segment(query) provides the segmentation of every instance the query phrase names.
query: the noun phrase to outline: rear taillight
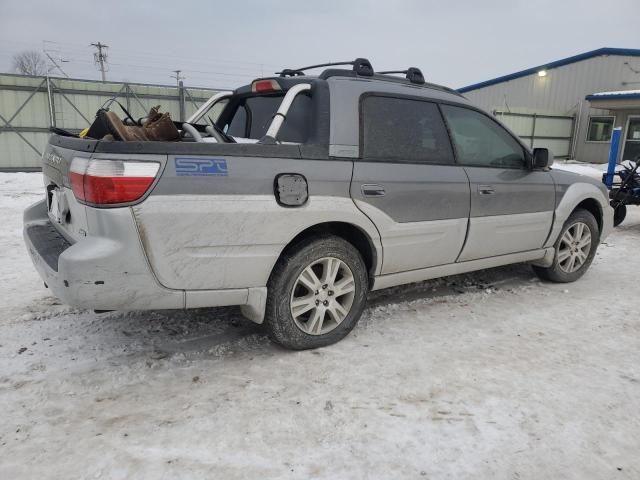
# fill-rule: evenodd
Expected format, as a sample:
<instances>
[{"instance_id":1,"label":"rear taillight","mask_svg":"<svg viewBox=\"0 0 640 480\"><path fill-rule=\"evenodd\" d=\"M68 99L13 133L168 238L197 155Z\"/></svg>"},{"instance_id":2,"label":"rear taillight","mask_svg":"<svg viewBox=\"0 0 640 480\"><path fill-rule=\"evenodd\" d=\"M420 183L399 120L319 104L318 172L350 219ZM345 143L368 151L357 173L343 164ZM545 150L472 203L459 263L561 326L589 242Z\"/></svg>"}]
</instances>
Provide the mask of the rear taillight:
<instances>
[{"instance_id":1,"label":"rear taillight","mask_svg":"<svg viewBox=\"0 0 640 480\"><path fill-rule=\"evenodd\" d=\"M70 166L69 176L72 190L76 198L83 202L94 204L116 204L133 202L142 197L152 185L159 170L160 164L156 162L143 162L78 158L74 158Z\"/></svg>"}]
</instances>

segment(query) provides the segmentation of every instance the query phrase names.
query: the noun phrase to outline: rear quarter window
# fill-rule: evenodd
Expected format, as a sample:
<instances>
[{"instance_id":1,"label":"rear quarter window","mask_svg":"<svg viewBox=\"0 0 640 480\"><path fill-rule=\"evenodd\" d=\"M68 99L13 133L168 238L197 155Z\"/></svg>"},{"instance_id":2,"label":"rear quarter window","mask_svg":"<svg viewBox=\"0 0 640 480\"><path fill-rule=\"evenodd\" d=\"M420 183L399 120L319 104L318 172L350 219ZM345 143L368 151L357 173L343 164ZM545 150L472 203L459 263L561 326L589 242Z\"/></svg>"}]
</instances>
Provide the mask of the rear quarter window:
<instances>
[{"instance_id":1,"label":"rear quarter window","mask_svg":"<svg viewBox=\"0 0 640 480\"><path fill-rule=\"evenodd\" d=\"M226 125L222 126L230 136L259 140L265 135L283 99L283 95L253 96L242 99L234 106L235 110ZM283 142L306 143L310 135L312 108L312 100L309 95L299 94L294 100L278 135L278 140Z\"/></svg>"},{"instance_id":2,"label":"rear quarter window","mask_svg":"<svg viewBox=\"0 0 640 480\"><path fill-rule=\"evenodd\" d=\"M454 158L447 131L437 105L433 102L377 95L368 95L361 100L361 150L363 159L371 161L381 161L434 164L454 164Z\"/></svg>"}]
</instances>

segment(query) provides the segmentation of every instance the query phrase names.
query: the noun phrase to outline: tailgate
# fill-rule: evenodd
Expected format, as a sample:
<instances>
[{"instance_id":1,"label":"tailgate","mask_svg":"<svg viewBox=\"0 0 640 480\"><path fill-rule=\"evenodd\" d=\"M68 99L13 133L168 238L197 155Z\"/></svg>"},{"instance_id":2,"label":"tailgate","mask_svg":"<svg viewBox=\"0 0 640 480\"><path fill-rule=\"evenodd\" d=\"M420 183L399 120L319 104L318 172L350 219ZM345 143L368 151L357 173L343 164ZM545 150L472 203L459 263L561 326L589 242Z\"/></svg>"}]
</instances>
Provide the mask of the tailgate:
<instances>
[{"instance_id":1,"label":"tailgate","mask_svg":"<svg viewBox=\"0 0 640 480\"><path fill-rule=\"evenodd\" d=\"M88 232L85 206L77 202L71 188L69 177L69 167L73 158L78 157L89 158L91 151L80 151L59 146L52 143L48 144L43 156L43 164L42 168L49 218L55 226L69 241L74 242L80 237L86 236Z\"/></svg>"}]
</instances>

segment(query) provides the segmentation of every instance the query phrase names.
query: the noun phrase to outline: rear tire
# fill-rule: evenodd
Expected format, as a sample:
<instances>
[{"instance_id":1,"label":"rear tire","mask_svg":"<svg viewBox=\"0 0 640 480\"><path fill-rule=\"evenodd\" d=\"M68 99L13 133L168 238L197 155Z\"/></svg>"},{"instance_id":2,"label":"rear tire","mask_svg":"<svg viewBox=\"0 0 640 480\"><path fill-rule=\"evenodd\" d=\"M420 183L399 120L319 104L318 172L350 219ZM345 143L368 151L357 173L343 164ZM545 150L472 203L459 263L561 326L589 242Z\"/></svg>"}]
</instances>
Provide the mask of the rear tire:
<instances>
[{"instance_id":1,"label":"rear tire","mask_svg":"<svg viewBox=\"0 0 640 480\"><path fill-rule=\"evenodd\" d=\"M554 246L555 251L553 263L550 267L533 266L534 272L542 279L560 283L566 283L575 281L581 277L589 267L595 255L599 242L600 234L598 224L593 214L585 210L578 209L571 214L565 223Z\"/></svg>"},{"instance_id":2,"label":"rear tire","mask_svg":"<svg viewBox=\"0 0 640 480\"><path fill-rule=\"evenodd\" d=\"M268 293L264 325L270 338L275 342L286 348L297 350L311 349L330 345L344 338L356 325L364 308L369 287L367 268L358 250L344 239L331 235L324 235L318 238L302 241L283 254L275 266L268 283Z\"/></svg>"}]
</instances>

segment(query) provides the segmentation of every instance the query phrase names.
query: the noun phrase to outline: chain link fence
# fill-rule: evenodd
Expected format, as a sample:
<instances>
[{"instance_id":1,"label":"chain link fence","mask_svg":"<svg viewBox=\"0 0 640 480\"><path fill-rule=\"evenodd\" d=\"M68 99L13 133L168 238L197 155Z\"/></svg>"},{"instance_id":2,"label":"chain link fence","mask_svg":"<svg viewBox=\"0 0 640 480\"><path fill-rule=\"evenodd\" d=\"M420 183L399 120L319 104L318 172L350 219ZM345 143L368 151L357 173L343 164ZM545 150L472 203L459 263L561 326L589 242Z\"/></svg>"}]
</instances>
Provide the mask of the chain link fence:
<instances>
[{"instance_id":1,"label":"chain link fence","mask_svg":"<svg viewBox=\"0 0 640 480\"><path fill-rule=\"evenodd\" d=\"M194 88L122 82L103 82L77 79L0 74L0 171L20 171L39 170L41 158L50 134L49 127L53 126L74 132L78 132L92 124L96 112L105 102L114 97L128 109L134 118L144 117L152 106L160 105L162 111L170 112L172 119L183 120L195 112L200 105L218 91L214 89ZM119 107L113 107L119 112Z\"/></svg>"}]
</instances>

